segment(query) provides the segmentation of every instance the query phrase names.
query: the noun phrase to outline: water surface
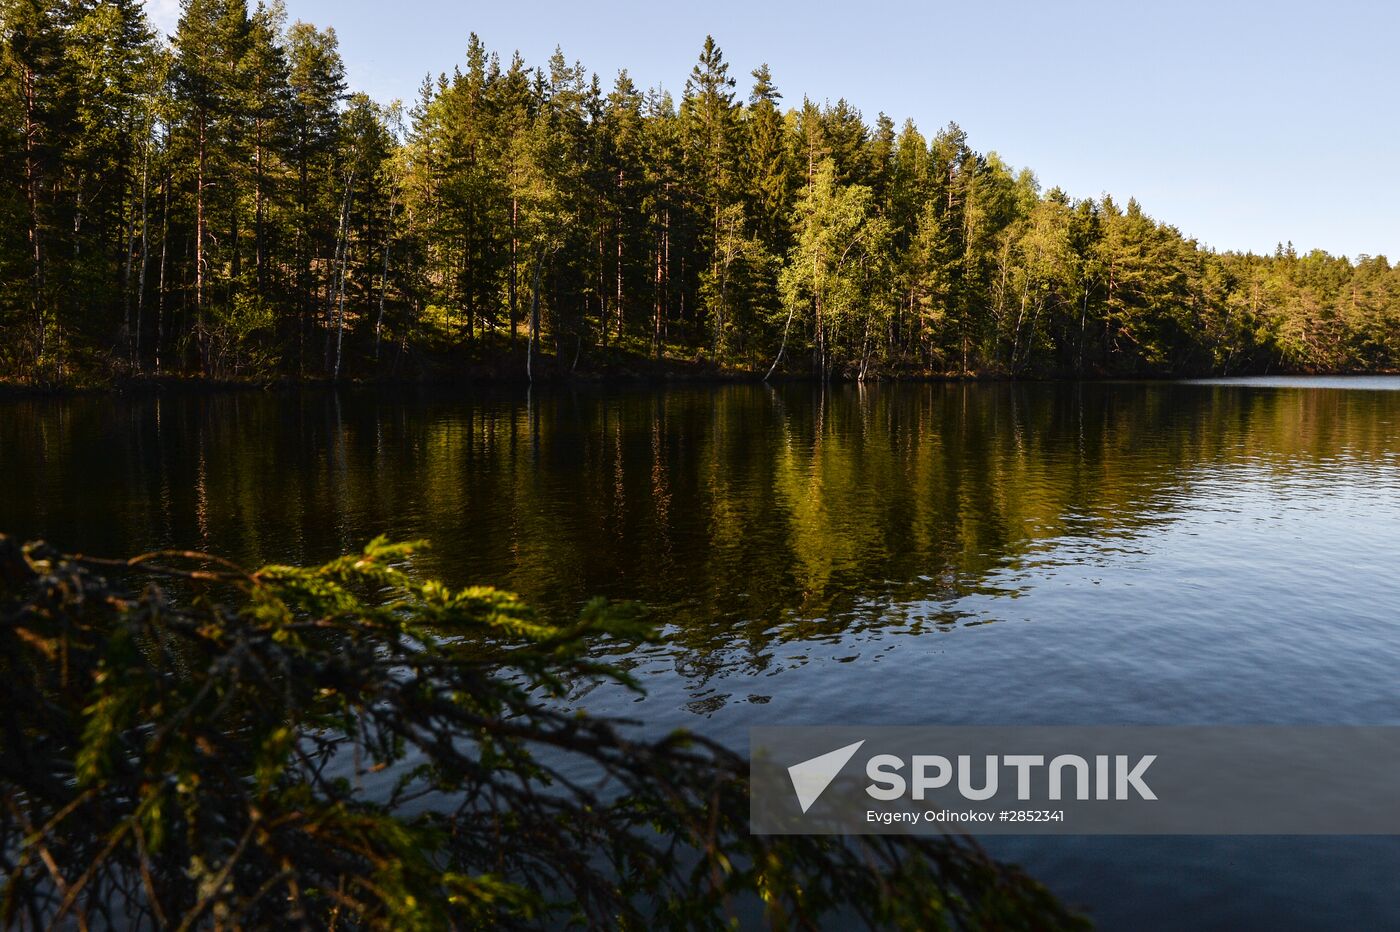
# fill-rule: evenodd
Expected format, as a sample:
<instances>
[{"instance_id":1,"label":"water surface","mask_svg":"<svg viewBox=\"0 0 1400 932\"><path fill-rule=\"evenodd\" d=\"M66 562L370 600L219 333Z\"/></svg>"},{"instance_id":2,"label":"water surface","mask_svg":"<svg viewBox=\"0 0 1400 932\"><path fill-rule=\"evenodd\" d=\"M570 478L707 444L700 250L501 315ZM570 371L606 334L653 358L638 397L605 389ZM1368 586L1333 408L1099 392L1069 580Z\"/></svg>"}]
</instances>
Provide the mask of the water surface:
<instances>
[{"instance_id":1,"label":"water surface","mask_svg":"<svg viewBox=\"0 0 1400 932\"><path fill-rule=\"evenodd\" d=\"M249 563L322 560L380 534L433 541L423 568L456 584L488 583L514 589L551 615L568 617L592 594L644 601L666 622L667 641L627 658L649 687L646 700L606 689L576 699L593 710L639 717L656 730L685 725L744 748L751 724L883 723L1400 723L1400 379L1373 378L1063 385L741 386L677 390L502 390L449 394L295 393L23 401L0 405L0 530L110 556L169 546L205 548ZM993 850L1016 859L1109 927L1378 925L1400 922L1389 885L1400 868L1400 839L997 839Z\"/></svg>"}]
</instances>

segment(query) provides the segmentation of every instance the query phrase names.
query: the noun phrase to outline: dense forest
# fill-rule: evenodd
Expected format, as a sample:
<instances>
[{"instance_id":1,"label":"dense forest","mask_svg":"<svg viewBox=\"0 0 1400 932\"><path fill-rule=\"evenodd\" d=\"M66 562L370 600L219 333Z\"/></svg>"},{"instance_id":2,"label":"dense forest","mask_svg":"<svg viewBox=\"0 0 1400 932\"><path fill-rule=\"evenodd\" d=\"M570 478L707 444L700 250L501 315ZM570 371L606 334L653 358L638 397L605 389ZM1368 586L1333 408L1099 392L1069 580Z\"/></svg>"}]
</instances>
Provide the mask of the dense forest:
<instances>
[{"instance_id":1,"label":"dense forest","mask_svg":"<svg viewBox=\"0 0 1400 932\"><path fill-rule=\"evenodd\" d=\"M280 1L185 0L178 29L167 42L150 27L140 0L0 0L0 378L50 384L152 375L254 378L562 377L571 373L691 371L863 378L908 375L1078 376L1400 369L1400 274L1382 257L1350 259L1281 246L1270 256L1208 250L1130 201L1077 200L973 146L955 123L928 135L881 114L872 123L847 102L788 101L764 65L743 88L714 40L706 38L679 96L637 86L624 70L608 84L557 52L542 67L492 53L473 34L460 67L424 81L415 102L382 104L349 90L334 31L289 21Z\"/></svg>"}]
</instances>

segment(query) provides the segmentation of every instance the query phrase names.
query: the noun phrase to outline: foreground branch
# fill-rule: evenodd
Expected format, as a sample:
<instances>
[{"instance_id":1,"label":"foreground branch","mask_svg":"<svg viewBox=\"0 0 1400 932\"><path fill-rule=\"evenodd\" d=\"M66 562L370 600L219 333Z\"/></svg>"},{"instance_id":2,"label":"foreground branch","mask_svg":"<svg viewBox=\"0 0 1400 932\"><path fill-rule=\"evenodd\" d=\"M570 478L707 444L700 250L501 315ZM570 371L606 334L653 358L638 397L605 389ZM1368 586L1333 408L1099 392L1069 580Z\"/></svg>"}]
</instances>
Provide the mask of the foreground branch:
<instances>
[{"instance_id":1,"label":"foreground branch","mask_svg":"<svg viewBox=\"0 0 1400 932\"><path fill-rule=\"evenodd\" d=\"M201 554L163 553L159 560L98 561L0 537L0 700L7 711L0 734L0 848L5 879L0 920L17 927L424 928L548 925L710 927L762 916L775 925L815 925L821 918L876 927L1054 928L1077 922L1039 886L964 840L765 838L747 834L747 766L727 749L690 733L643 736L634 727L567 711L558 700L574 686L604 680L635 688L624 673L598 656L654 635L637 612L591 603L571 626L548 625L508 592L419 581L403 568L414 547L374 541L362 552L313 568L270 566L251 573Z\"/></svg>"}]
</instances>

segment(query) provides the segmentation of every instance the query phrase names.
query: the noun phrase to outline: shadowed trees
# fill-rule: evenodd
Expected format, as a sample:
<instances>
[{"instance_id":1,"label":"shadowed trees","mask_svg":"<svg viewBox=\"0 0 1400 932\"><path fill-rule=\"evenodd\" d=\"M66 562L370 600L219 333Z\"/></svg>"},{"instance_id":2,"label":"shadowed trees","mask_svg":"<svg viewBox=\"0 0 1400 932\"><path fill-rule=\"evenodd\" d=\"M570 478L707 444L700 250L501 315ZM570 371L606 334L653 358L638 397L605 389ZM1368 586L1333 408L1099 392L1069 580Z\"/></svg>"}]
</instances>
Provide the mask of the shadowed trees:
<instances>
[{"instance_id":1,"label":"shadowed trees","mask_svg":"<svg viewBox=\"0 0 1400 932\"><path fill-rule=\"evenodd\" d=\"M448 376L465 373L539 377L640 366L642 357L748 371L843 377L918 375L1086 376L1396 369L1400 364L1400 276L1384 257L1341 258L1282 247L1269 256L1208 251L1131 200L1075 199L973 146L955 123L928 135L881 114L870 124L850 102L786 104L766 64L744 96L719 45L707 36L679 96L638 86L625 70L607 84L558 50L541 68L499 57L471 35L462 67L428 78L410 108L351 95L333 29L288 22L279 1L189 0L168 43L154 37L136 0L4 0L0 45L0 283L0 375L39 383L160 371L218 376ZM847 255L834 241L850 233L859 244Z\"/></svg>"}]
</instances>

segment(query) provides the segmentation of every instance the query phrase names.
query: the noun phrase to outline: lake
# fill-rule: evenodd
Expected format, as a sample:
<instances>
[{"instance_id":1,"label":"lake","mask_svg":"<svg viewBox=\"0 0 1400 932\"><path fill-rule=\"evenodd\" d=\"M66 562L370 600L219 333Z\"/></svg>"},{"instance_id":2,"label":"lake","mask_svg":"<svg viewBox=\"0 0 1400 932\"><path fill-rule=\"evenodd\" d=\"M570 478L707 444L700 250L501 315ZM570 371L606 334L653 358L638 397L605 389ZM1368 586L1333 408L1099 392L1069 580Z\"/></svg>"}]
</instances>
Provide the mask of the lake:
<instances>
[{"instance_id":1,"label":"lake","mask_svg":"<svg viewBox=\"0 0 1400 932\"><path fill-rule=\"evenodd\" d=\"M745 749L749 726L774 724L1172 724L1261 723L1400 724L1400 378L1272 379L1176 383L815 385L386 392L237 393L124 398L85 396L0 403L0 531L112 557L165 547L206 549L248 563L325 560L378 534L432 540L419 566L457 585L482 582L516 590L549 615L568 618L591 595L642 601L665 623L666 641L626 658L649 689L645 700L609 688L573 698L594 712L634 716L658 731L682 725ZM1384 925L1400 922L1390 883L1400 870L1400 838L1000 838L988 842L1109 928Z\"/></svg>"}]
</instances>

